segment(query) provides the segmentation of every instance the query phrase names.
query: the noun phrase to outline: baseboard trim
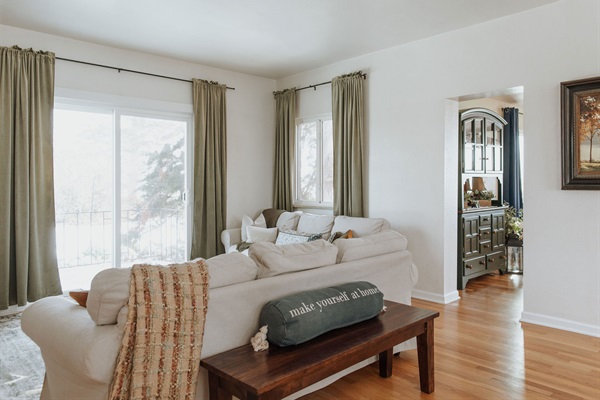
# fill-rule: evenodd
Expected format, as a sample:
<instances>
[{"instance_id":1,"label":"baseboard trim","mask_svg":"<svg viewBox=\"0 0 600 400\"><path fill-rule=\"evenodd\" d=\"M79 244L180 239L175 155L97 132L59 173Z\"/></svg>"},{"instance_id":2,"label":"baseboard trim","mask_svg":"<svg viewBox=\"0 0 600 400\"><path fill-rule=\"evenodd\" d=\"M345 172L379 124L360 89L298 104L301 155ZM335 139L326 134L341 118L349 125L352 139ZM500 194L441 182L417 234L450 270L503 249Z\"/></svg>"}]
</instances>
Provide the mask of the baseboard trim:
<instances>
[{"instance_id":1,"label":"baseboard trim","mask_svg":"<svg viewBox=\"0 0 600 400\"><path fill-rule=\"evenodd\" d=\"M571 320L534 313L522 311L520 321L523 322L563 330L582 334L595 337L600 337L600 326L596 326L577 322Z\"/></svg>"},{"instance_id":2,"label":"baseboard trim","mask_svg":"<svg viewBox=\"0 0 600 400\"><path fill-rule=\"evenodd\" d=\"M412 297L418 299L432 302L440 304L448 304L452 302L460 300L459 292L455 291L441 295L436 293L413 289L412 292Z\"/></svg>"}]
</instances>

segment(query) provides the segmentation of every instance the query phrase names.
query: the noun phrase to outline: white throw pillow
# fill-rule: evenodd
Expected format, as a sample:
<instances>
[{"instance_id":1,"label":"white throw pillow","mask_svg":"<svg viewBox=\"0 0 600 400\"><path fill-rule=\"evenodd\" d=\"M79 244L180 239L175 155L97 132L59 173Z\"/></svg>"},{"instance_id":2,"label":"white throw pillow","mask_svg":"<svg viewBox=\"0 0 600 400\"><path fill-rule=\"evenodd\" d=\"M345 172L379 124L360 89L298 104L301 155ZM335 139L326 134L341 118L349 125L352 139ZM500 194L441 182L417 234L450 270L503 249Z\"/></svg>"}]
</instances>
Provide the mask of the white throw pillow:
<instances>
[{"instance_id":1,"label":"white throw pillow","mask_svg":"<svg viewBox=\"0 0 600 400\"><path fill-rule=\"evenodd\" d=\"M275 243L277 236L278 230L276 227L272 228L265 228L254 226L247 226L247 239L246 241L250 243L265 242Z\"/></svg>"},{"instance_id":2,"label":"white throw pillow","mask_svg":"<svg viewBox=\"0 0 600 400\"><path fill-rule=\"evenodd\" d=\"M327 240L331 232L335 217L332 215L320 215L305 213L303 213L300 217L297 228L296 230L300 232L313 233L321 233L323 239Z\"/></svg>"},{"instance_id":3,"label":"white throw pillow","mask_svg":"<svg viewBox=\"0 0 600 400\"><path fill-rule=\"evenodd\" d=\"M282 213L279 217L277 221L276 226L280 231L293 230L297 230L297 226L301 215L302 215L302 211L290 212L287 211Z\"/></svg>"},{"instance_id":4,"label":"white throw pillow","mask_svg":"<svg viewBox=\"0 0 600 400\"><path fill-rule=\"evenodd\" d=\"M266 221L264 215L261 213L257 219L253 221L252 218L247 215L242 216L242 220L241 235L242 241L247 241L248 236L247 233L247 227L251 226L255 226L263 228L267 228Z\"/></svg>"}]
</instances>

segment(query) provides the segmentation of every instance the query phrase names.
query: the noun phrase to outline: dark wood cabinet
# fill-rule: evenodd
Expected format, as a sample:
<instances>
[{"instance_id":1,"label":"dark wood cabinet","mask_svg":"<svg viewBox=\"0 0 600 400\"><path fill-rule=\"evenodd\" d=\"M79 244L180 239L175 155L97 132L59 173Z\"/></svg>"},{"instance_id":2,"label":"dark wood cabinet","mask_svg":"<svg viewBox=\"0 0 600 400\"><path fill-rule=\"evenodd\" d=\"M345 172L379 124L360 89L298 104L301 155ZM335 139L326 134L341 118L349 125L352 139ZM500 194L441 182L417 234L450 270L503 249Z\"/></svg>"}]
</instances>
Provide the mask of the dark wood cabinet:
<instances>
[{"instance_id":1,"label":"dark wood cabinet","mask_svg":"<svg viewBox=\"0 0 600 400\"><path fill-rule=\"evenodd\" d=\"M505 250L504 207L495 207L493 208L466 210L461 214L459 224L459 248L458 289L462 291L469 279L474 278L498 270L505 272L507 259Z\"/></svg>"},{"instance_id":2,"label":"dark wood cabinet","mask_svg":"<svg viewBox=\"0 0 600 400\"><path fill-rule=\"evenodd\" d=\"M460 186L458 190L458 289L462 290L470 279L498 270L506 271L505 224L505 209L502 205L503 151L503 133L506 121L493 111L481 108L463 110L460 115L460 123L459 132L461 136L459 152L459 160L460 164L458 169Z\"/></svg>"}]
</instances>

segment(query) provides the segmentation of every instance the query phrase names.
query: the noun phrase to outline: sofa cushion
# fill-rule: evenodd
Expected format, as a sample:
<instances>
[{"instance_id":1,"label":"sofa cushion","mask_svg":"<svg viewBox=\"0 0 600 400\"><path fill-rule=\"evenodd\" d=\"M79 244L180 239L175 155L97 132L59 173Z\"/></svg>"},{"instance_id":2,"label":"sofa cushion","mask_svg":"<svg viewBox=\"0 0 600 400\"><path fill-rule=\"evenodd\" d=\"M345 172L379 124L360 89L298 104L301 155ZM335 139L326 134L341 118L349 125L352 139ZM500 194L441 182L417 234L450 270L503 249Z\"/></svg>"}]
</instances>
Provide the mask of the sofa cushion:
<instances>
[{"instance_id":1,"label":"sofa cushion","mask_svg":"<svg viewBox=\"0 0 600 400\"><path fill-rule=\"evenodd\" d=\"M296 230L301 232L312 233L321 233L323 238L323 239L327 240L331 232L335 217L332 215L320 215L304 213L300 216Z\"/></svg>"},{"instance_id":2,"label":"sofa cushion","mask_svg":"<svg viewBox=\"0 0 600 400\"><path fill-rule=\"evenodd\" d=\"M275 242L276 245L286 245L296 243L302 243L316 240L321 238L323 234L317 233L319 234L314 234L299 232L291 230L287 231L282 231L278 233L277 238Z\"/></svg>"},{"instance_id":3,"label":"sofa cushion","mask_svg":"<svg viewBox=\"0 0 600 400\"><path fill-rule=\"evenodd\" d=\"M254 261L241 253L235 252L212 257L206 260L210 277L209 288L213 288L227 286L243 282L255 280L258 272L258 267Z\"/></svg>"},{"instance_id":4,"label":"sofa cushion","mask_svg":"<svg viewBox=\"0 0 600 400\"><path fill-rule=\"evenodd\" d=\"M263 307L260 317L260 326L268 325L267 339L269 342L282 347L300 344L331 330L351 325L371 318L379 314L383 308L383 295L376 286L368 282L361 281L348 283L332 287L302 292L271 301Z\"/></svg>"},{"instance_id":5,"label":"sofa cushion","mask_svg":"<svg viewBox=\"0 0 600 400\"><path fill-rule=\"evenodd\" d=\"M311 269L325 266L335 264L338 250L336 246L321 239L309 242L293 244L282 246L267 242L256 243L251 246L249 251L249 255L259 267L257 279L293 272Z\"/></svg>"},{"instance_id":6,"label":"sofa cushion","mask_svg":"<svg viewBox=\"0 0 600 400\"><path fill-rule=\"evenodd\" d=\"M92 280L87 301L87 310L92 320L98 325L116 324L117 320L117 315L120 309L128 303L129 295L129 284L131 272L130 268L110 268L97 273Z\"/></svg>"},{"instance_id":7,"label":"sofa cushion","mask_svg":"<svg viewBox=\"0 0 600 400\"><path fill-rule=\"evenodd\" d=\"M365 218L359 217L337 216L332 227L332 232L345 232L348 230L352 230L354 237L366 236L386 230L390 230L390 225L388 221L383 218Z\"/></svg>"},{"instance_id":8,"label":"sofa cushion","mask_svg":"<svg viewBox=\"0 0 600 400\"><path fill-rule=\"evenodd\" d=\"M261 213L257 219L253 221L252 218L245 214L242 218L241 235L242 241L246 241L247 239L247 227L250 226L255 226L263 228L267 228L266 221L264 215Z\"/></svg>"},{"instance_id":9,"label":"sofa cushion","mask_svg":"<svg viewBox=\"0 0 600 400\"><path fill-rule=\"evenodd\" d=\"M110 268L100 272L93 278L87 300L87 309L90 316L97 325L116 324L119 312L129 301L129 284L131 272L131 268ZM254 261L240 253L228 253L205 260L207 264L210 278L209 288L227 286L256 279L258 268ZM198 262L203 259L196 259L192 261Z\"/></svg>"},{"instance_id":10,"label":"sofa cushion","mask_svg":"<svg viewBox=\"0 0 600 400\"><path fill-rule=\"evenodd\" d=\"M407 246L407 240L405 236L393 230L386 231L358 238L335 240L334 245L338 248L337 263L358 260L399 251L406 250Z\"/></svg>"},{"instance_id":11,"label":"sofa cushion","mask_svg":"<svg viewBox=\"0 0 600 400\"><path fill-rule=\"evenodd\" d=\"M270 228L264 228L256 226L247 226L247 238L246 242L250 243L265 242L269 242L273 243L276 241L278 230L276 227Z\"/></svg>"}]
</instances>

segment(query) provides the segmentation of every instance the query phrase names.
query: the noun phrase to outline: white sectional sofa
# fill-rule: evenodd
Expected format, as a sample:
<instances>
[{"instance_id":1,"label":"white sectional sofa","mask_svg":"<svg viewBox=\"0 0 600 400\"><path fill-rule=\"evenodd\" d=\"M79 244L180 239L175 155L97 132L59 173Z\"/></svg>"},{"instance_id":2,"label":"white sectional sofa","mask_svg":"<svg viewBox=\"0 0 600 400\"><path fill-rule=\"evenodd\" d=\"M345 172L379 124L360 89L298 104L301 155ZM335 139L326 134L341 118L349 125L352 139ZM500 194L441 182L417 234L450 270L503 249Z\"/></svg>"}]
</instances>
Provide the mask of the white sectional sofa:
<instances>
[{"instance_id":1,"label":"white sectional sofa","mask_svg":"<svg viewBox=\"0 0 600 400\"><path fill-rule=\"evenodd\" d=\"M356 281L367 281L375 284L388 300L410 304L412 287L416 284L417 274L405 237L389 228L389 223L382 219L332 218L331 230L355 229L357 238L336 240L333 244L323 239L302 243L279 246L268 242L252 244L249 258L236 252L207 259L210 277L209 299L202 350L202 358L247 344L259 328L259 317L262 307L271 300L295 293ZM65 297L50 297L35 302L24 311L22 318L22 330L40 346L47 370L42 395L42 399L105 399L112 379L127 313L129 270L110 269L99 273L93 280L86 309ZM318 389L349 373L374 361L373 357L289 397L294 398ZM208 399L207 372L201 368L196 399ZM414 348L414 341L408 341L396 347L396 351ZM239 229L228 231L224 238L234 242Z\"/></svg>"}]
</instances>

